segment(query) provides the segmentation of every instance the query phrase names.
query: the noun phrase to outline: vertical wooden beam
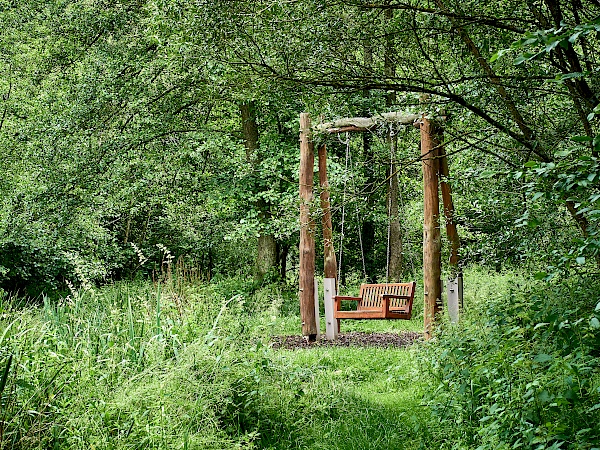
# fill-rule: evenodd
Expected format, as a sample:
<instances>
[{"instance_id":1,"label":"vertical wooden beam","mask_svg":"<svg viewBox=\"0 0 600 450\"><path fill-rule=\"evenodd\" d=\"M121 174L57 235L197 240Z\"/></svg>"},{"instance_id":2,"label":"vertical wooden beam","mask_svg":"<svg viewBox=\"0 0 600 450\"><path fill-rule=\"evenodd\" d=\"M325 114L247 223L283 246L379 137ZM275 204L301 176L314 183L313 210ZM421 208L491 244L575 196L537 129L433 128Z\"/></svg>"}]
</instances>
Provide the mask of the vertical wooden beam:
<instances>
[{"instance_id":1,"label":"vertical wooden beam","mask_svg":"<svg viewBox=\"0 0 600 450\"><path fill-rule=\"evenodd\" d=\"M452 323L458 323L460 312L463 307L463 281L462 274L459 267L459 257L460 241L454 217L454 209L451 188L447 180L449 176L449 171L448 160L443 145L439 149L440 161L440 181L447 236L451 246L449 262L450 268L450 276L447 287L447 304L449 316ZM440 128L439 135L441 141L442 136L442 130Z\"/></svg>"},{"instance_id":2,"label":"vertical wooden beam","mask_svg":"<svg viewBox=\"0 0 600 450\"><path fill-rule=\"evenodd\" d=\"M299 282L300 308L302 327L302 334L312 341L316 340L317 332L315 313L314 283L315 265L315 224L310 212L313 196L314 168L314 151L311 134L311 123L309 114L301 112L300 119L300 171L299 175L300 201L300 242L299 246L300 264Z\"/></svg>"},{"instance_id":3,"label":"vertical wooden beam","mask_svg":"<svg viewBox=\"0 0 600 450\"><path fill-rule=\"evenodd\" d=\"M324 297L326 328L326 336L328 340L333 340L337 338L338 330L338 325L333 316L334 302L333 298L337 293L337 261L334 248L332 228L332 222L329 185L327 174L327 156L326 145L322 144L318 149L319 183L320 181L320 201L322 213L322 221L324 248Z\"/></svg>"},{"instance_id":4,"label":"vertical wooden beam","mask_svg":"<svg viewBox=\"0 0 600 450\"><path fill-rule=\"evenodd\" d=\"M322 220L324 251L324 278L337 278L337 262L334 248L332 228L332 221L330 199L330 193L327 172L327 156L326 145L322 144L318 149L319 183L320 181L320 202L322 213Z\"/></svg>"},{"instance_id":5,"label":"vertical wooden beam","mask_svg":"<svg viewBox=\"0 0 600 450\"><path fill-rule=\"evenodd\" d=\"M424 284L424 331L426 339L431 339L436 319L442 308L441 299L441 241L439 219L439 196L438 177L439 167L437 155L440 143L435 124L424 116L420 124L421 136L421 153L423 172L424 196L423 258Z\"/></svg>"},{"instance_id":6,"label":"vertical wooden beam","mask_svg":"<svg viewBox=\"0 0 600 450\"><path fill-rule=\"evenodd\" d=\"M441 176L440 184L441 188L447 236L451 244L451 252L449 262L452 273L452 278L456 277L458 273L458 254L460 246L460 241L457 230L456 224L454 220L454 209L451 188L447 181L449 174L448 160L443 146L439 146L439 157L440 168L439 172ZM437 137L441 140L442 136L441 128Z\"/></svg>"}]
</instances>

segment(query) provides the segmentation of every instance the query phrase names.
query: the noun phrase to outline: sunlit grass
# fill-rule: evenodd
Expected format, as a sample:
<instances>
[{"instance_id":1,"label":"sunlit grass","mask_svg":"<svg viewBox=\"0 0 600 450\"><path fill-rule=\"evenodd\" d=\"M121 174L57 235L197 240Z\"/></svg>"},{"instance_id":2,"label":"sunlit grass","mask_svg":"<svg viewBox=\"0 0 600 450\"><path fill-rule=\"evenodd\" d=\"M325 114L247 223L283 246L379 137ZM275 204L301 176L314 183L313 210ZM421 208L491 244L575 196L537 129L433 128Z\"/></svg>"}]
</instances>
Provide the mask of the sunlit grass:
<instances>
[{"instance_id":1,"label":"sunlit grass","mask_svg":"<svg viewBox=\"0 0 600 450\"><path fill-rule=\"evenodd\" d=\"M45 298L38 307L14 298L2 298L0 318L0 375L7 373L2 399L3 431L0 448L168 448L375 449L450 448L423 402L423 394L430 388L419 367L418 358L424 344L419 343L404 349L322 347L297 350L276 350L270 347L272 335L301 334L296 287L258 286L241 279L223 279L207 284L128 282L89 291L74 292L57 302ZM487 278L483 271L466 274L466 305L475 305L508 290L515 279L500 275ZM417 311L412 321L342 321L342 331L383 332L422 331L422 315ZM417 304L422 301L422 288L417 289ZM12 355L10 371L5 370Z\"/></svg>"}]
</instances>

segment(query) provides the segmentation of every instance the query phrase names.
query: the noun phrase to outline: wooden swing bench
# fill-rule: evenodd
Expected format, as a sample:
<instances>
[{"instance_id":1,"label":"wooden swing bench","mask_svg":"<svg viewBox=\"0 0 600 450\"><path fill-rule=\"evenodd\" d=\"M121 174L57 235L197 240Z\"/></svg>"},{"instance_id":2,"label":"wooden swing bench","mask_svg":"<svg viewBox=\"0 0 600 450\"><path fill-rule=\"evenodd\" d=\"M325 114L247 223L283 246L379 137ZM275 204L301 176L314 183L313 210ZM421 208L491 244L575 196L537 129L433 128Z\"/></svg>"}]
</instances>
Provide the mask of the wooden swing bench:
<instances>
[{"instance_id":1,"label":"wooden swing bench","mask_svg":"<svg viewBox=\"0 0 600 450\"><path fill-rule=\"evenodd\" d=\"M369 284L362 284L360 288L360 292L358 297L346 296L334 296L334 318L337 319L339 325L339 319L399 319L410 320L412 313L412 308L415 291L416 282L411 282L407 283ZM342 310L342 301L350 301L357 302L357 310Z\"/></svg>"}]
</instances>

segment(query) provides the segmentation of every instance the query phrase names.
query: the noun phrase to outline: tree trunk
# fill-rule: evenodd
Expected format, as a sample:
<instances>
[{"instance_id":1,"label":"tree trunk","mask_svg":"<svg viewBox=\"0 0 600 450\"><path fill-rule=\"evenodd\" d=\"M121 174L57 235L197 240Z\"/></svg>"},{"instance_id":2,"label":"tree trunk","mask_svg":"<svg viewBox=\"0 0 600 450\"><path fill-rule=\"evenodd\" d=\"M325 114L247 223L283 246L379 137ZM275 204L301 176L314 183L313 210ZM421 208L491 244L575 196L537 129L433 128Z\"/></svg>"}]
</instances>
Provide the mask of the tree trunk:
<instances>
[{"instance_id":1,"label":"tree trunk","mask_svg":"<svg viewBox=\"0 0 600 450\"><path fill-rule=\"evenodd\" d=\"M376 270L374 250L375 246L375 224L367 212L364 216L361 228L361 238L365 263L365 269L368 282L374 282L374 275ZM366 211L369 212L375 208L375 201L374 190L376 183L374 165L374 154L371 143L372 139L371 133L362 133L363 143L363 148L364 170L366 181L366 189L367 194L366 201ZM371 70L373 60L372 49L369 45L364 45L364 63L365 67ZM362 94L365 99L370 98L370 91L366 88ZM371 112L365 109L361 114L366 117L371 116Z\"/></svg>"},{"instance_id":2,"label":"tree trunk","mask_svg":"<svg viewBox=\"0 0 600 450\"><path fill-rule=\"evenodd\" d=\"M258 201L255 205L259 212L260 228L260 233L257 242L257 247L255 263L255 277L257 281L261 281L268 272L277 266L277 243L274 235L263 231L263 226L264 228L270 218L269 205L262 201ZM244 140L246 151L246 159L249 165L254 166L260 157L259 152L259 136L258 127L256 119L256 107L254 101L251 101L240 104L240 110Z\"/></svg>"},{"instance_id":3,"label":"tree trunk","mask_svg":"<svg viewBox=\"0 0 600 450\"><path fill-rule=\"evenodd\" d=\"M299 283L300 307L302 326L302 334L310 341L316 340L317 332L314 297L315 249L315 223L310 211L313 198L314 168L314 151L311 134L310 116L304 112L300 116L300 172L299 176L300 194L300 244L299 248L300 258Z\"/></svg>"},{"instance_id":4,"label":"tree trunk","mask_svg":"<svg viewBox=\"0 0 600 450\"><path fill-rule=\"evenodd\" d=\"M273 235L267 234L262 234L258 237L257 248L257 253L255 262L256 276L257 280L262 280L267 273L277 267L277 244Z\"/></svg>"},{"instance_id":5,"label":"tree trunk","mask_svg":"<svg viewBox=\"0 0 600 450\"><path fill-rule=\"evenodd\" d=\"M449 174L448 160L443 146L440 146L438 153L440 155L439 164L439 172L441 176L440 184L442 193L443 207L446 225L446 233L451 245L451 249L449 261L451 272L450 278L454 278L458 275L459 269L458 265L459 259L458 253L460 246L460 242L454 217L454 208L451 189L447 181ZM438 137L441 141L442 135L440 130Z\"/></svg>"},{"instance_id":6,"label":"tree trunk","mask_svg":"<svg viewBox=\"0 0 600 450\"><path fill-rule=\"evenodd\" d=\"M424 117L421 123L421 154L423 171L424 197L423 257L424 287L424 332L426 340L431 338L438 314L442 311L441 296L441 241L439 219L439 197L438 176L439 168L437 156L437 148L439 144L434 124Z\"/></svg>"},{"instance_id":7,"label":"tree trunk","mask_svg":"<svg viewBox=\"0 0 600 450\"><path fill-rule=\"evenodd\" d=\"M282 242L278 247L278 262L280 273L280 278L283 283L285 283L287 276L287 259L289 251L290 245L286 242Z\"/></svg>"},{"instance_id":8,"label":"tree trunk","mask_svg":"<svg viewBox=\"0 0 600 450\"><path fill-rule=\"evenodd\" d=\"M389 173L387 204L387 209L389 216L389 263L387 276L388 282L401 282L403 271L403 250L401 229L399 219L399 207L398 203L399 193L399 188L398 179L396 171L396 164L392 163L389 168L390 174ZM391 149L395 150L395 138L393 136Z\"/></svg>"},{"instance_id":9,"label":"tree trunk","mask_svg":"<svg viewBox=\"0 0 600 450\"><path fill-rule=\"evenodd\" d=\"M324 252L324 274L325 278L332 278L337 279L337 262L334 248L332 227L332 223L329 186L327 174L327 153L325 143L319 147L318 152L319 179L321 192L320 193L320 202L322 213L322 221Z\"/></svg>"},{"instance_id":10,"label":"tree trunk","mask_svg":"<svg viewBox=\"0 0 600 450\"><path fill-rule=\"evenodd\" d=\"M389 249L388 270L386 276L388 282L398 282L401 280L403 271L401 229L399 219L398 197L399 193L399 188L397 172L395 163L398 139L395 131L391 128L388 132L387 140L390 150L390 162L387 186L388 190L387 197L387 208L389 224ZM391 80L395 75L395 64L393 60L394 48L395 47L392 35L388 34L386 38L384 69L386 77ZM396 97L395 92L390 92L386 97L386 107L392 107L396 102ZM386 9L385 14L386 21L391 21L394 13L392 9Z\"/></svg>"}]
</instances>

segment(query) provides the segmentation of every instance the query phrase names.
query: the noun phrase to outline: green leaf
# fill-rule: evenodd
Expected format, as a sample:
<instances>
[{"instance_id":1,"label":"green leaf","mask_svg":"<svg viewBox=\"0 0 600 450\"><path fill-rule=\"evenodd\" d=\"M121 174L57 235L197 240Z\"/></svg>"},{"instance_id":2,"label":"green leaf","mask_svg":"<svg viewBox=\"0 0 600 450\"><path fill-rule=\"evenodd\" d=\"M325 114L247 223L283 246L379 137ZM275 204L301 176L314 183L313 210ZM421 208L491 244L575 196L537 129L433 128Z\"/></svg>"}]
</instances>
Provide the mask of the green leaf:
<instances>
[{"instance_id":1,"label":"green leaf","mask_svg":"<svg viewBox=\"0 0 600 450\"><path fill-rule=\"evenodd\" d=\"M2 376L0 380L0 398L5 388L8 377L8 373L9 373L12 361L13 356L10 354L7 363L4 369Z\"/></svg>"},{"instance_id":2,"label":"green leaf","mask_svg":"<svg viewBox=\"0 0 600 450\"><path fill-rule=\"evenodd\" d=\"M558 80L562 81L570 79L579 78L585 77L588 73L584 72L570 72L572 73L562 74L558 75L557 78Z\"/></svg>"},{"instance_id":3,"label":"green leaf","mask_svg":"<svg viewBox=\"0 0 600 450\"><path fill-rule=\"evenodd\" d=\"M539 164L535 161L529 161L524 164L524 167L531 168L537 167L538 165Z\"/></svg>"},{"instance_id":4,"label":"green leaf","mask_svg":"<svg viewBox=\"0 0 600 450\"><path fill-rule=\"evenodd\" d=\"M586 258L584 256L580 256L576 258L576 263L581 265L584 264L585 264Z\"/></svg>"},{"instance_id":5,"label":"green leaf","mask_svg":"<svg viewBox=\"0 0 600 450\"><path fill-rule=\"evenodd\" d=\"M534 357L533 361L536 362L540 363L547 362L553 359L551 355L545 354L539 354Z\"/></svg>"},{"instance_id":6,"label":"green leaf","mask_svg":"<svg viewBox=\"0 0 600 450\"><path fill-rule=\"evenodd\" d=\"M571 149L564 150L556 152L555 155L559 157L565 157L569 155L573 152L574 149L571 148Z\"/></svg>"},{"instance_id":7,"label":"green leaf","mask_svg":"<svg viewBox=\"0 0 600 450\"><path fill-rule=\"evenodd\" d=\"M510 50L506 49L501 49L492 55L489 62L492 63L499 59L501 57Z\"/></svg>"},{"instance_id":8,"label":"green leaf","mask_svg":"<svg viewBox=\"0 0 600 450\"><path fill-rule=\"evenodd\" d=\"M592 138L588 136L583 136L579 135L581 136L574 136L570 139L573 141L578 142L588 142L592 141Z\"/></svg>"},{"instance_id":9,"label":"green leaf","mask_svg":"<svg viewBox=\"0 0 600 450\"><path fill-rule=\"evenodd\" d=\"M531 58L526 54L525 55L521 55L514 60L514 65L520 65L526 61L527 61Z\"/></svg>"},{"instance_id":10,"label":"green leaf","mask_svg":"<svg viewBox=\"0 0 600 450\"><path fill-rule=\"evenodd\" d=\"M578 31L569 37L568 42L570 42L572 44L576 41L583 31Z\"/></svg>"},{"instance_id":11,"label":"green leaf","mask_svg":"<svg viewBox=\"0 0 600 450\"><path fill-rule=\"evenodd\" d=\"M493 178L497 176L499 174L495 171L487 170L481 171L480 178Z\"/></svg>"},{"instance_id":12,"label":"green leaf","mask_svg":"<svg viewBox=\"0 0 600 450\"><path fill-rule=\"evenodd\" d=\"M534 201L538 199L544 195L545 194L541 192L537 192L533 195L532 200L533 201Z\"/></svg>"},{"instance_id":13,"label":"green leaf","mask_svg":"<svg viewBox=\"0 0 600 450\"><path fill-rule=\"evenodd\" d=\"M537 280L542 280L546 278L547 274L546 272L541 271L536 273L535 272L534 278Z\"/></svg>"},{"instance_id":14,"label":"green leaf","mask_svg":"<svg viewBox=\"0 0 600 450\"><path fill-rule=\"evenodd\" d=\"M598 318L594 317L590 320L590 327L594 329L600 329L600 321Z\"/></svg>"},{"instance_id":15,"label":"green leaf","mask_svg":"<svg viewBox=\"0 0 600 450\"><path fill-rule=\"evenodd\" d=\"M599 301L595 308L596 313L597 312L600 312L600 303Z\"/></svg>"}]
</instances>

